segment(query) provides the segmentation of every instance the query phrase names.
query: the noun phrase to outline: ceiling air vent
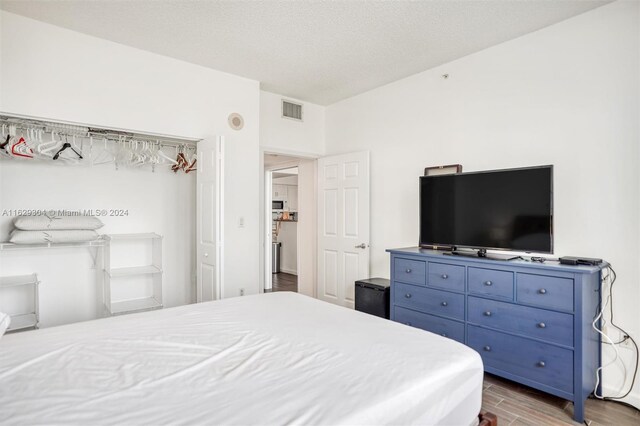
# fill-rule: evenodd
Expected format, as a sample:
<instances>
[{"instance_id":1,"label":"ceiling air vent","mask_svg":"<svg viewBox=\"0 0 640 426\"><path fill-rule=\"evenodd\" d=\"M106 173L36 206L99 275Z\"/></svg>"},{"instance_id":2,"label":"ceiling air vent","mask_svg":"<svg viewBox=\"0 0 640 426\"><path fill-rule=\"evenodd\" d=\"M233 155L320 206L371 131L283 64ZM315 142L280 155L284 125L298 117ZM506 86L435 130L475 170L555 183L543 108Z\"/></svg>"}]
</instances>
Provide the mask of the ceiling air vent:
<instances>
[{"instance_id":1,"label":"ceiling air vent","mask_svg":"<svg viewBox=\"0 0 640 426\"><path fill-rule=\"evenodd\" d=\"M303 108L302 104L293 103L293 102L282 99L282 117L300 121L302 121L302 108Z\"/></svg>"}]
</instances>

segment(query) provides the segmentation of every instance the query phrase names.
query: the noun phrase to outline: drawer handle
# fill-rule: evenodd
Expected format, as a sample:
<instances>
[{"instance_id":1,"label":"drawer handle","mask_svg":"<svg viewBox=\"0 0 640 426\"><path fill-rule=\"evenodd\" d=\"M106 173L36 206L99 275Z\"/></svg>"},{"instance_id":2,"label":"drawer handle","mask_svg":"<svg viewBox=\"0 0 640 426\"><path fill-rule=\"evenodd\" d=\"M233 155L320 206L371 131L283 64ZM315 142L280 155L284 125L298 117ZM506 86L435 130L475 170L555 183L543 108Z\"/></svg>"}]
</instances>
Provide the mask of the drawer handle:
<instances>
[{"instance_id":1,"label":"drawer handle","mask_svg":"<svg viewBox=\"0 0 640 426\"><path fill-rule=\"evenodd\" d=\"M543 322L541 322L537 324L537 327L542 329L546 328L546 324Z\"/></svg>"},{"instance_id":2,"label":"drawer handle","mask_svg":"<svg viewBox=\"0 0 640 426\"><path fill-rule=\"evenodd\" d=\"M492 316L492 312L490 311L485 311L484 313L484 317L485 316L489 317Z\"/></svg>"},{"instance_id":3,"label":"drawer handle","mask_svg":"<svg viewBox=\"0 0 640 426\"><path fill-rule=\"evenodd\" d=\"M447 278L448 280L448 276L447 274L443 274L442 273L441 278L446 280Z\"/></svg>"},{"instance_id":4,"label":"drawer handle","mask_svg":"<svg viewBox=\"0 0 640 426\"><path fill-rule=\"evenodd\" d=\"M446 333L442 333L441 336L443 337L447 337L447 334Z\"/></svg>"},{"instance_id":5,"label":"drawer handle","mask_svg":"<svg viewBox=\"0 0 640 426\"><path fill-rule=\"evenodd\" d=\"M484 346L483 350L489 352L491 351L491 347L487 345L488 346Z\"/></svg>"},{"instance_id":6,"label":"drawer handle","mask_svg":"<svg viewBox=\"0 0 640 426\"><path fill-rule=\"evenodd\" d=\"M542 288L538 290L538 293L543 295L547 293L547 290L544 288Z\"/></svg>"},{"instance_id":7,"label":"drawer handle","mask_svg":"<svg viewBox=\"0 0 640 426\"><path fill-rule=\"evenodd\" d=\"M543 368L547 365L546 364L544 361L539 361L537 364L538 367Z\"/></svg>"},{"instance_id":8,"label":"drawer handle","mask_svg":"<svg viewBox=\"0 0 640 426\"><path fill-rule=\"evenodd\" d=\"M407 268L406 271L407 274L411 273L413 271L409 268Z\"/></svg>"},{"instance_id":9,"label":"drawer handle","mask_svg":"<svg viewBox=\"0 0 640 426\"><path fill-rule=\"evenodd\" d=\"M441 301L441 306L445 307L448 306L448 302L444 301L442 303Z\"/></svg>"},{"instance_id":10,"label":"drawer handle","mask_svg":"<svg viewBox=\"0 0 640 426\"><path fill-rule=\"evenodd\" d=\"M493 283L491 281L487 281L483 284L485 284L485 286L492 286Z\"/></svg>"},{"instance_id":11,"label":"drawer handle","mask_svg":"<svg viewBox=\"0 0 640 426\"><path fill-rule=\"evenodd\" d=\"M405 298L409 299L413 296L409 293L407 293L406 295L405 293Z\"/></svg>"}]
</instances>

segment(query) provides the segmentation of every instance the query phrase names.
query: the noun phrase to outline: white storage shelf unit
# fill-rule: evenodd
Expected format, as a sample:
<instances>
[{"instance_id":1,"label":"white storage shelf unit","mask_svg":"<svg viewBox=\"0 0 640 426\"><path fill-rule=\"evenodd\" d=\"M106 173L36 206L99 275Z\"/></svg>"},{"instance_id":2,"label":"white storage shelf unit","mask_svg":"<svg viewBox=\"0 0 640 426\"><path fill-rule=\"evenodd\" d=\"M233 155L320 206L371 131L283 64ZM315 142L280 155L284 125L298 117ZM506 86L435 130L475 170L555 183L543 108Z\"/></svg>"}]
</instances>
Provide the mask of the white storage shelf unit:
<instances>
[{"instance_id":1,"label":"white storage shelf unit","mask_svg":"<svg viewBox=\"0 0 640 426\"><path fill-rule=\"evenodd\" d=\"M27 291L31 290L33 297L31 307L28 311L15 314L10 314L11 322L7 331L15 331L28 329L30 328L37 329L39 322L39 302L38 287L39 283L37 274L30 274L28 275L10 276L0 277L0 291L6 291L11 288L22 291ZM18 289L19 286L23 288Z\"/></svg>"},{"instance_id":2,"label":"white storage shelf unit","mask_svg":"<svg viewBox=\"0 0 640 426\"><path fill-rule=\"evenodd\" d=\"M103 236L107 245L104 255L104 303L107 314L116 315L163 308L162 289L162 236L154 233L140 233L138 234L109 234ZM128 245L141 242L151 245L151 263L146 265L119 267L114 267L112 261L115 250L124 249ZM151 277L153 283L151 293L143 297L130 299L114 299L114 286L125 284L119 282L120 278ZM128 279L127 284L132 285Z\"/></svg>"}]
</instances>

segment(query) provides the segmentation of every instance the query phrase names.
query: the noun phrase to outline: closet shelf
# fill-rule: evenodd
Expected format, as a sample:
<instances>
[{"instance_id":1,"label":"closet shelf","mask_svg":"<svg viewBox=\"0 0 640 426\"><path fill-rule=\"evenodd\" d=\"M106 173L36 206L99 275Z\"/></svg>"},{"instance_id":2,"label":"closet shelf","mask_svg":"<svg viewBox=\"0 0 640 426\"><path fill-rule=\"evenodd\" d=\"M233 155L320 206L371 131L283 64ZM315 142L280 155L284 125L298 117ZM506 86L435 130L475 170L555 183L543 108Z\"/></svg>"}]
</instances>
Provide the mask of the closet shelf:
<instances>
[{"instance_id":1,"label":"closet shelf","mask_svg":"<svg viewBox=\"0 0 640 426\"><path fill-rule=\"evenodd\" d=\"M29 249L33 249L64 248L74 248L97 247L101 247L105 245L105 242L101 239L98 240L85 242L67 243L48 243L26 244L17 244L5 242L6 243L0 243L0 251L11 250Z\"/></svg>"},{"instance_id":2,"label":"closet shelf","mask_svg":"<svg viewBox=\"0 0 640 426\"><path fill-rule=\"evenodd\" d=\"M103 292L104 304L107 314L116 315L163 308L162 289L162 249L163 239L161 235L151 232L152 233L128 234L108 234L103 236L106 242L106 248L104 252L104 275L105 279ZM111 267L112 255L115 247L119 249L126 246L128 242L142 242L151 247L151 264L125 267ZM140 278L151 278L152 286L150 294L147 288L145 296L139 295L136 299L120 300L112 300L112 286L125 284L129 286L135 283ZM126 280L118 284L113 280L121 277L135 277L135 280Z\"/></svg>"},{"instance_id":3,"label":"closet shelf","mask_svg":"<svg viewBox=\"0 0 640 426\"><path fill-rule=\"evenodd\" d=\"M148 274L155 274L162 273L162 270L156 266L152 265L146 266L125 267L119 268L113 268L107 271L107 272L111 278L118 277L139 275Z\"/></svg>"},{"instance_id":4,"label":"closet shelf","mask_svg":"<svg viewBox=\"0 0 640 426\"><path fill-rule=\"evenodd\" d=\"M17 286L38 284L37 274L28 274L30 275L8 276L0 277L0 288L4 288Z\"/></svg>"},{"instance_id":5,"label":"closet shelf","mask_svg":"<svg viewBox=\"0 0 640 426\"><path fill-rule=\"evenodd\" d=\"M112 234L104 235L103 238L113 241L124 240L130 240L153 239L161 239L162 237L161 235L154 233L140 233L136 234Z\"/></svg>"},{"instance_id":6,"label":"closet shelf","mask_svg":"<svg viewBox=\"0 0 640 426\"><path fill-rule=\"evenodd\" d=\"M110 314L115 315L125 313L139 312L144 311L162 308L163 307L162 303L158 301L153 297L146 298L136 299L123 301L111 302Z\"/></svg>"},{"instance_id":7,"label":"closet shelf","mask_svg":"<svg viewBox=\"0 0 640 426\"><path fill-rule=\"evenodd\" d=\"M29 328L33 328L37 327L38 321L37 315L34 313L26 313L28 314L12 315L11 318L11 322L9 327L6 331L15 331Z\"/></svg>"}]
</instances>

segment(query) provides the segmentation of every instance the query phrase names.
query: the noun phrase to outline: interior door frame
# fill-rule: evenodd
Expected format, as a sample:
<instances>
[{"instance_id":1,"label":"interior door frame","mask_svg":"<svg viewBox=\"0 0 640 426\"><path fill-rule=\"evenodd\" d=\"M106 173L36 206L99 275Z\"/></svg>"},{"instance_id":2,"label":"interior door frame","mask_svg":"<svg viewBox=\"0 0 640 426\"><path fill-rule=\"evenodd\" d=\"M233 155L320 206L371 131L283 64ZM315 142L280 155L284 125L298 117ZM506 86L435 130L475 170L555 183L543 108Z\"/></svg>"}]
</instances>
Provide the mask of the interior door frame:
<instances>
[{"instance_id":1,"label":"interior door frame","mask_svg":"<svg viewBox=\"0 0 640 426\"><path fill-rule=\"evenodd\" d=\"M283 163L273 167L265 167L264 160L265 154L271 154L295 157L302 160L317 160L322 155L306 153L278 148L264 147L260 147L260 196L259 196L261 208L260 209L260 255L259 274L260 278L259 287L259 293L263 293L266 287L265 284L271 281L271 241L269 238L271 233L271 193L267 194L267 189L271 190L271 187L267 188L267 172L288 167L294 167L298 165L298 162ZM298 247L297 259L299 264L300 254L300 244ZM317 191L315 195L317 200Z\"/></svg>"}]
</instances>

